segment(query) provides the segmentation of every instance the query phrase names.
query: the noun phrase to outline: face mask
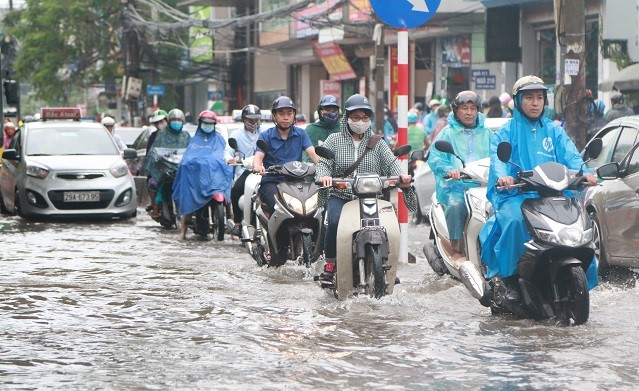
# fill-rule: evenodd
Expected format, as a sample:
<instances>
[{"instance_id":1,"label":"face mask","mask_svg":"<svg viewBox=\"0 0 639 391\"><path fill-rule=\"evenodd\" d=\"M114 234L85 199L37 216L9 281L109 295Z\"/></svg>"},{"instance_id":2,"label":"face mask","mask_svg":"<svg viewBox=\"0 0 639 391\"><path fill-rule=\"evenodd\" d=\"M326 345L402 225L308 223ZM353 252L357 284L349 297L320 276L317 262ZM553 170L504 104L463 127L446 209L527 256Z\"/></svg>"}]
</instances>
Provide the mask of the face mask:
<instances>
[{"instance_id":1,"label":"face mask","mask_svg":"<svg viewBox=\"0 0 639 391\"><path fill-rule=\"evenodd\" d=\"M157 128L161 131L166 129L167 125L166 123L162 123L157 125Z\"/></svg>"},{"instance_id":2,"label":"face mask","mask_svg":"<svg viewBox=\"0 0 639 391\"><path fill-rule=\"evenodd\" d=\"M324 114L323 113L322 118L324 121L325 122L330 125L334 125L337 121L339 114L338 112L328 112Z\"/></svg>"},{"instance_id":3,"label":"face mask","mask_svg":"<svg viewBox=\"0 0 639 391\"><path fill-rule=\"evenodd\" d=\"M351 131L357 134L362 134L366 132L370 127L371 122L366 122L362 121L354 122L353 120L349 119L348 120L348 124Z\"/></svg>"},{"instance_id":4,"label":"face mask","mask_svg":"<svg viewBox=\"0 0 639 391\"><path fill-rule=\"evenodd\" d=\"M206 133L212 133L214 130L215 132L215 124L206 124L202 123L201 126L202 131Z\"/></svg>"},{"instance_id":5,"label":"face mask","mask_svg":"<svg viewBox=\"0 0 639 391\"><path fill-rule=\"evenodd\" d=\"M247 121L245 122L244 123L245 127L247 131L254 132L257 127L258 123L252 123L248 121Z\"/></svg>"},{"instance_id":6,"label":"face mask","mask_svg":"<svg viewBox=\"0 0 639 391\"><path fill-rule=\"evenodd\" d=\"M172 122L170 122L169 127L173 130L177 132L182 130L183 126L183 123L176 121Z\"/></svg>"}]
</instances>

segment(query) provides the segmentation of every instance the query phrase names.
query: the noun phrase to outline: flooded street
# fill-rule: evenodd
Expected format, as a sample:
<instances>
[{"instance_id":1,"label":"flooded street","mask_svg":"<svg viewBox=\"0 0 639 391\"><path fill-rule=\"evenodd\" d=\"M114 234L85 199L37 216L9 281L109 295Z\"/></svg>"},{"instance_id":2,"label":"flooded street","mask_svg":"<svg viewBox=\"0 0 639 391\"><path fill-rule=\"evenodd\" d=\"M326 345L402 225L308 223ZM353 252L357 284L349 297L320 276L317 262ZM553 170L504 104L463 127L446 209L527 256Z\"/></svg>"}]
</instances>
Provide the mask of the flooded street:
<instances>
[{"instance_id":1,"label":"flooded street","mask_svg":"<svg viewBox=\"0 0 639 391\"><path fill-rule=\"evenodd\" d=\"M27 390L110 389L114 390L273 389L351 389L509 390L514 389L622 390L639 388L637 325L639 321L639 290L630 284L603 284L592 292L590 322L578 327L562 328L546 323L494 316L469 295L459 282L433 274L421 251L429 226L410 226L410 251L418 257L415 264L400 264L398 275L402 278L393 295L377 300L361 296L340 303L317 286L312 277L319 272L290 263L278 269L258 267L236 240L215 241L177 240L177 231L164 231L140 209L137 219L119 222L29 222L18 217L0 216L1 243L0 278L0 388Z\"/></svg>"}]
</instances>

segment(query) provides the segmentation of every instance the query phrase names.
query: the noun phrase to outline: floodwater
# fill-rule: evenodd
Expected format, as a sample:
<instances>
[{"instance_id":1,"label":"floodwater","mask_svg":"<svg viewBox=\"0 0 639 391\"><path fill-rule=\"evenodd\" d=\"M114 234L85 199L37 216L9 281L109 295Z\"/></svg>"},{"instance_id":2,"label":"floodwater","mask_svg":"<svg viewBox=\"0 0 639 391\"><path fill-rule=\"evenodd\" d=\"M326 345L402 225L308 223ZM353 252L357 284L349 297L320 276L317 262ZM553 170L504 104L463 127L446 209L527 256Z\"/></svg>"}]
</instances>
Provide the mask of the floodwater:
<instances>
[{"instance_id":1,"label":"floodwater","mask_svg":"<svg viewBox=\"0 0 639 391\"><path fill-rule=\"evenodd\" d=\"M359 296L340 303L317 286L312 277L318 272L292 263L279 268L259 268L235 240L216 241L178 240L176 231L164 231L141 211L136 220L117 222L29 222L17 217L0 216L0 390L79 390L98 389L121 390L271 390L349 390L372 389L395 390L627 390L639 388L637 327L639 323L639 292L632 279L625 283L605 283L591 292L591 317L584 326L561 328L551 323L492 316L453 279L434 275L420 251L429 226L410 226L410 251L417 256L417 263L399 265L400 282L393 295L377 300Z\"/></svg>"}]
</instances>

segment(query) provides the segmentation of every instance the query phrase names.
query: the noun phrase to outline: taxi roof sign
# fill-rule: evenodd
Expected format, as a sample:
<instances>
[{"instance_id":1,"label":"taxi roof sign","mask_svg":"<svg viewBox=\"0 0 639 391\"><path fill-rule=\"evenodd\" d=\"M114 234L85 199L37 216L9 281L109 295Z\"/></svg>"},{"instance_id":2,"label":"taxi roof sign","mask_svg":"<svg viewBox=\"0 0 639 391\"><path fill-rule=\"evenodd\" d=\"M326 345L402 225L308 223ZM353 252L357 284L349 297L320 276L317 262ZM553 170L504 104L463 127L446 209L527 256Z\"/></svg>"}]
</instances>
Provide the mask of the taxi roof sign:
<instances>
[{"instance_id":1,"label":"taxi roof sign","mask_svg":"<svg viewBox=\"0 0 639 391\"><path fill-rule=\"evenodd\" d=\"M41 110L41 120L75 120L80 121L82 114L81 109L76 107L42 107Z\"/></svg>"}]
</instances>

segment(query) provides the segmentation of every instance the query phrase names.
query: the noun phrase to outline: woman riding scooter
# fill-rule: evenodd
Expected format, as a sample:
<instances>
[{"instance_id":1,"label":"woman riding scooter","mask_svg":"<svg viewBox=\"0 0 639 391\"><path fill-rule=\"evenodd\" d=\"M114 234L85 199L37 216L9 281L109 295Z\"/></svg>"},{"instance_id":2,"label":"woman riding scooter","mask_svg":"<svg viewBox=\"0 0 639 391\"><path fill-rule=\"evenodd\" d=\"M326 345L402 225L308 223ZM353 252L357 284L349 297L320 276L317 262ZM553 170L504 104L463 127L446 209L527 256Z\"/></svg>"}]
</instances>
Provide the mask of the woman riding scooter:
<instances>
[{"instance_id":1,"label":"woman riding scooter","mask_svg":"<svg viewBox=\"0 0 639 391\"><path fill-rule=\"evenodd\" d=\"M368 99L360 94L355 94L346 100L344 108L345 113L340 124L340 132L329 135L323 146L335 153L335 162L324 159L320 159L317 166L316 177L326 187L331 187L333 177L353 177L357 173L376 173L380 175L400 176L405 199L409 210L415 211L417 206L415 194L410 185L412 178L408 175L403 175L400 165L387 144L383 142L376 142L372 149L367 150L370 138L375 137L372 126L373 110ZM331 188L327 203L327 215L328 225L325 235L324 249L326 260L324 270L319 279L322 288L332 288L335 270L337 251L336 247L337 229L342 209L347 202L355 198L351 190L340 190ZM353 171L348 175L344 175L344 171L348 169L362 154L366 154Z\"/></svg>"},{"instance_id":2,"label":"woman riding scooter","mask_svg":"<svg viewBox=\"0 0 639 391\"><path fill-rule=\"evenodd\" d=\"M222 135L216 132L217 116L212 111L206 110L201 112L198 118L198 127L195 134L191 139L177 172L173 187L173 198L178 206L179 214L181 216L180 239L185 239L187 226L186 222L189 215L208 204L215 193L223 193L226 200L230 199L231 182L233 177L233 168L227 164L234 164L233 152Z\"/></svg>"}]
</instances>

